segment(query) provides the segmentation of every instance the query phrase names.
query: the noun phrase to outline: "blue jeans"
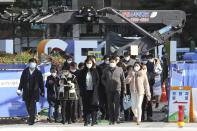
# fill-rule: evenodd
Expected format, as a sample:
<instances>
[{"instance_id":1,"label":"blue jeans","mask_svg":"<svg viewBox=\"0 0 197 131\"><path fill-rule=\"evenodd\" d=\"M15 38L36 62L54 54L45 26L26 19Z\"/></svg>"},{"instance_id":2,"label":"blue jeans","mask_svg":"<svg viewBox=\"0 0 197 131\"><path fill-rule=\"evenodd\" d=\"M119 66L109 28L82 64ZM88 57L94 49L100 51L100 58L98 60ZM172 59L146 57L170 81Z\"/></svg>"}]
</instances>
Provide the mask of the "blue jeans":
<instances>
[{"instance_id":1,"label":"blue jeans","mask_svg":"<svg viewBox=\"0 0 197 131\"><path fill-rule=\"evenodd\" d=\"M49 108L48 117L51 118L53 117L53 113L54 107L53 105L49 104Z\"/></svg>"}]
</instances>

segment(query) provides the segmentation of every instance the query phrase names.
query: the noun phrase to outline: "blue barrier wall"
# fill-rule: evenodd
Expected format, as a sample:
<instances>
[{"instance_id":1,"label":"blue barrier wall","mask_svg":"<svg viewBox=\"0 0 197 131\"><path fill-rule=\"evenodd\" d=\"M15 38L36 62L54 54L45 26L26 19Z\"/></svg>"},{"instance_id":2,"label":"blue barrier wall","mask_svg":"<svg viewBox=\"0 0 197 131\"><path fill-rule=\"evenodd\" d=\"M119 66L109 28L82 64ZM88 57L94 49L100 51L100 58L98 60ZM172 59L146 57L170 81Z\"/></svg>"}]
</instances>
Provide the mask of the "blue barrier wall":
<instances>
[{"instance_id":1,"label":"blue barrier wall","mask_svg":"<svg viewBox=\"0 0 197 131\"><path fill-rule=\"evenodd\" d=\"M28 115L26 109L25 104L22 100L22 94L21 96L17 96L16 92L18 88L18 86L22 72L22 68L23 69L27 66L25 65L9 65L1 64L0 67L0 69L7 69L9 70L0 71L0 112L0 117L11 117L22 116L26 116ZM48 103L46 98L47 96L47 92L45 87L45 96L44 98L40 97L40 101L37 104L37 111L39 111L44 108L48 107ZM42 73L44 78L46 78L46 75L48 75L50 71L50 66L48 65L42 65L41 67L40 65L40 70ZM46 79L44 79L44 84L46 81Z\"/></svg>"}]
</instances>

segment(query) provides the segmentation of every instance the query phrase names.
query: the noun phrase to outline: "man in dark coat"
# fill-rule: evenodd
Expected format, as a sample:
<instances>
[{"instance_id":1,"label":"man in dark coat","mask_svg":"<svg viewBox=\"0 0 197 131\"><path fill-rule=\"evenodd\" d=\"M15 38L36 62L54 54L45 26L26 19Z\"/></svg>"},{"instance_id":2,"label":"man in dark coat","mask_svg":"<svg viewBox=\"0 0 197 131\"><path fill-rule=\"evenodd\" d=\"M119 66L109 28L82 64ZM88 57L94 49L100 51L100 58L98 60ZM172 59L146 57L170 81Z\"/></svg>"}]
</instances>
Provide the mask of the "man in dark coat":
<instances>
[{"instance_id":1,"label":"man in dark coat","mask_svg":"<svg viewBox=\"0 0 197 131\"><path fill-rule=\"evenodd\" d=\"M35 118L36 102L40 101L39 100L39 96L40 94L43 98L44 96L44 87L42 74L36 67L36 63L37 63L36 59L33 58L29 60L29 67L25 69L22 73L22 75L20 81L19 87L17 91L18 96L19 95L21 94L21 90L23 90L23 101L25 101L25 106L26 104L27 111L29 115L29 125L33 125L34 123Z\"/></svg>"},{"instance_id":2,"label":"man in dark coat","mask_svg":"<svg viewBox=\"0 0 197 131\"><path fill-rule=\"evenodd\" d=\"M107 99L104 85L102 83L100 79L100 82L100 83L98 91L99 101L99 107L102 114L101 116L101 120L105 119L108 120L109 118L108 112ZM107 55L105 55L103 59L104 61L101 65L100 63L98 70L97 70L99 74L99 76L101 79L104 70L108 67L109 67L109 56Z\"/></svg>"},{"instance_id":3,"label":"man in dark coat","mask_svg":"<svg viewBox=\"0 0 197 131\"><path fill-rule=\"evenodd\" d=\"M117 67L116 64L117 64L115 58L111 57L113 58L110 58L110 67L107 68L103 73L102 78L102 82L104 86L105 84L105 89L107 96L108 107L109 115L110 125L115 123L115 122L119 124L120 122L119 118L120 110L120 97L121 89L123 93L126 94L126 86L124 73L121 67Z\"/></svg>"},{"instance_id":4,"label":"man in dark coat","mask_svg":"<svg viewBox=\"0 0 197 131\"><path fill-rule=\"evenodd\" d=\"M122 63L123 62L125 67L126 67L130 65L134 66L134 62L135 64L136 60L132 58L131 57L129 52L125 52L124 55L124 59L122 59Z\"/></svg>"}]
</instances>

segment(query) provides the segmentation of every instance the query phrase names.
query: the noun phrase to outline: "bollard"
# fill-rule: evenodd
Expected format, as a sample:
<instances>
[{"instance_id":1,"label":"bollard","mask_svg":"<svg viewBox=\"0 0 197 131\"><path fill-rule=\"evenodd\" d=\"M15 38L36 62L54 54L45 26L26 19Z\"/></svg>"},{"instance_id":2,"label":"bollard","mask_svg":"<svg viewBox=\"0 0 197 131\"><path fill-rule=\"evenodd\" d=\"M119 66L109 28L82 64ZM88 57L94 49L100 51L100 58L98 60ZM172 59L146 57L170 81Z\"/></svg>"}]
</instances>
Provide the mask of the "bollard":
<instances>
[{"instance_id":1,"label":"bollard","mask_svg":"<svg viewBox=\"0 0 197 131\"><path fill-rule=\"evenodd\" d=\"M184 106L182 105L177 106L179 107L178 118L178 123L177 123L179 127L183 127L184 125L184 119L183 121L184 117Z\"/></svg>"}]
</instances>

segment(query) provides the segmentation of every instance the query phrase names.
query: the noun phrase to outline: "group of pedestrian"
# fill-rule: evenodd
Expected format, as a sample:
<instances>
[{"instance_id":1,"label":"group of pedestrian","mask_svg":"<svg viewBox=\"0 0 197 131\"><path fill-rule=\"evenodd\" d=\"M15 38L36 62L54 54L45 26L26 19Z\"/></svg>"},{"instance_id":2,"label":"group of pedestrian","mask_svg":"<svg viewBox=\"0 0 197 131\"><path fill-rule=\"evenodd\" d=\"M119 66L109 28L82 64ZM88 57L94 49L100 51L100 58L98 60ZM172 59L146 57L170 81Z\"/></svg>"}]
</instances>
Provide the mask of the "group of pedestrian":
<instances>
[{"instance_id":1,"label":"group of pedestrian","mask_svg":"<svg viewBox=\"0 0 197 131\"><path fill-rule=\"evenodd\" d=\"M97 122L98 119L105 120L109 120L109 125L120 124L120 112L124 112L125 121L131 121L135 119L138 126L146 117L148 122L152 120L152 99L156 100L156 109L159 105L159 98L161 94L161 79L160 75L162 72L160 61L151 55L143 55L140 61L126 52L123 57L117 56L109 56L105 55L103 58L103 63L99 65L96 65L96 57L92 56L88 56L84 63L75 63L72 56L68 57L61 70L52 64L50 69L51 75L47 77L46 85L47 91L47 98L49 105L48 121L52 123L53 117L56 123L58 119L59 110L61 107L61 112L62 124L68 123L69 124L74 123L78 120L84 120L84 126L99 124ZM22 74L19 87L16 94L20 95L23 89L23 100L25 101L29 117L28 123L33 126L35 118L35 104L39 99L39 95L44 96L44 86L41 72L36 67L36 60L33 58L29 60L29 67L24 70ZM131 107L124 109L123 100L126 95L129 95L131 99ZM147 117L144 116L146 112Z\"/></svg>"}]
</instances>

